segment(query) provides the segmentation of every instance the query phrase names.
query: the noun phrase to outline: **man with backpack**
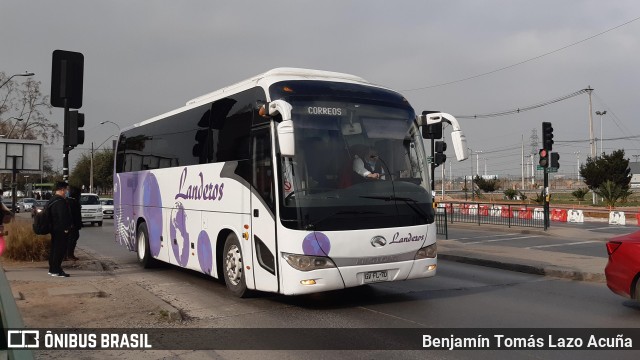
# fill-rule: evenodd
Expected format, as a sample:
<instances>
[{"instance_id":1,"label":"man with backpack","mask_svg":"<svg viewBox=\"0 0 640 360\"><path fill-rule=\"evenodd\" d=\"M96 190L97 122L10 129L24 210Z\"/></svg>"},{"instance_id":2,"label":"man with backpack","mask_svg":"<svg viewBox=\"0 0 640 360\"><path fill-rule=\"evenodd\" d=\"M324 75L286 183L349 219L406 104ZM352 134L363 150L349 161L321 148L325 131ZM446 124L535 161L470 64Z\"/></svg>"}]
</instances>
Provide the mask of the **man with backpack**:
<instances>
[{"instance_id":1,"label":"man with backpack","mask_svg":"<svg viewBox=\"0 0 640 360\"><path fill-rule=\"evenodd\" d=\"M70 234L73 228L73 220L70 208L66 199L68 184L62 181L55 184L55 193L47 203L46 207L51 223L51 248L49 258L49 275L56 277L69 277L69 274L65 273L62 268L62 263L66 254Z\"/></svg>"}]
</instances>

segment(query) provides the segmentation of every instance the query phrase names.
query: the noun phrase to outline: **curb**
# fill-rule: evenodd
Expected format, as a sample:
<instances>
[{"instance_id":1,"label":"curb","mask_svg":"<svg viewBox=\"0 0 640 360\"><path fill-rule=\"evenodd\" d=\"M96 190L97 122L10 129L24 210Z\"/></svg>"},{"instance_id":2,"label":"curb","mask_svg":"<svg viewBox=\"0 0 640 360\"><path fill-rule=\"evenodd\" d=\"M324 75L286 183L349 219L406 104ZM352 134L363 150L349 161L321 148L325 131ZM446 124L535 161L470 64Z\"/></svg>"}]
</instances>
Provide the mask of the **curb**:
<instances>
[{"instance_id":1,"label":"curb","mask_svg":"<svg viewBox=\"0 0 640 360\"><path fill-rule=\"evenodd\" d=\"M469 264L488 267L517 272L561 278L573 280L595 282L606 282L606 276L602 273L594 273L578 271L551 265L547 266L541 266L494 260L483 258L452 254L442 253L438 253L438 258L440 259Z\"/></svg>"}]
</instances>

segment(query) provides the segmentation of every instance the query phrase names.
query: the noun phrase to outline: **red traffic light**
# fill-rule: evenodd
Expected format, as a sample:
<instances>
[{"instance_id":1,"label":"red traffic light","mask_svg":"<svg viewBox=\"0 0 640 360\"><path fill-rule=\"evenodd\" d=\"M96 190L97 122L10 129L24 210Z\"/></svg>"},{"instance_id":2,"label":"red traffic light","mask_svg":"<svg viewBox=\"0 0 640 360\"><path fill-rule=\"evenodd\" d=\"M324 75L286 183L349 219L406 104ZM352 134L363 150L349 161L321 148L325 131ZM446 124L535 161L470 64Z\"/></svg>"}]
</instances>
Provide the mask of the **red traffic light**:
<instances>
[{"instance_id":1,"label":"red traffic light","mask_svg":"<svg viewBox=\"0 0 640 360\"><path fill-rule=\"evenodd\" d=\"M545 168L548 167L549 162L548 151L545 149L540 149L539 152L539 164L540 166Z\"/></svg>"}]
</instances>

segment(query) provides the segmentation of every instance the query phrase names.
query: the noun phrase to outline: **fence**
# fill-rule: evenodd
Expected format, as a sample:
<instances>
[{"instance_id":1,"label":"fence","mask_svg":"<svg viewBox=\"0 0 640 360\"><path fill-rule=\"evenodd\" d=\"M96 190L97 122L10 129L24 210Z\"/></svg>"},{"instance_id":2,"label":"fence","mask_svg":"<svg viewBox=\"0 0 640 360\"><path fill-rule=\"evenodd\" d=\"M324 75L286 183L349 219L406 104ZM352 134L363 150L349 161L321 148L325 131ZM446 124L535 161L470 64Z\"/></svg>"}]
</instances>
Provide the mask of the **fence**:
<instances>
[{"instance_id":1,"label":"fence","mask_svg":"<svg viewBox=\"0 0 640 360\"><path fill-rule=\"evenodd\" d=\"M444 208L441 208L437 207L435 213L435 217L436 231L437 235L444 235L446 240L448 238L447 215L447 213Z\"/></svg>"},{"instance_id":2,"label":"fence","mask_svg":"<svg viewBox=\"0 0 640 360\"><path fill-rule=\"evenodd\" d=\"M482 224L486 224L501 225L510 227L515 226L523 227L544 228L544 215L542 207L538 206L505 204L479 203L465 203L443 202L438 204L438 210L436 214L444 214L444 221L451 224L458 222ZM438 221L438 215L435 220Z\"/></svg>"}]
</instances>

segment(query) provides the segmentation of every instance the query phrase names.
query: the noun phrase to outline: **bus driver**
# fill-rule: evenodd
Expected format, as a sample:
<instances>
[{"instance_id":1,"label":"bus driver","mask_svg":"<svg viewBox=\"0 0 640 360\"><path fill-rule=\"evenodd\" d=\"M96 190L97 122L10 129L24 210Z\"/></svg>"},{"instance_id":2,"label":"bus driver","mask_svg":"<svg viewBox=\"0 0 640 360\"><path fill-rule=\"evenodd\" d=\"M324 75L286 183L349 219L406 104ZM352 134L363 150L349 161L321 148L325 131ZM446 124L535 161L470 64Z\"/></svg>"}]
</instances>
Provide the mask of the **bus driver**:
<instances>
[{"instance_id":1,"label":"bus driver","mask_svg":"<svg viewBox=\"0 0 640 360\"><path fill-rule=\"evenodd\" d=\"M354 150L355 154L353 162L353 171L359 175L367 179L384 180L385 176L384 170L381 162L375 150L371 147L359 146Z\"/></svg>"}]
</instances>

